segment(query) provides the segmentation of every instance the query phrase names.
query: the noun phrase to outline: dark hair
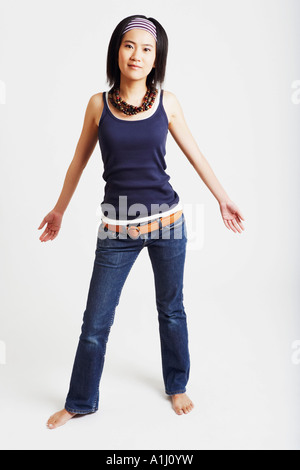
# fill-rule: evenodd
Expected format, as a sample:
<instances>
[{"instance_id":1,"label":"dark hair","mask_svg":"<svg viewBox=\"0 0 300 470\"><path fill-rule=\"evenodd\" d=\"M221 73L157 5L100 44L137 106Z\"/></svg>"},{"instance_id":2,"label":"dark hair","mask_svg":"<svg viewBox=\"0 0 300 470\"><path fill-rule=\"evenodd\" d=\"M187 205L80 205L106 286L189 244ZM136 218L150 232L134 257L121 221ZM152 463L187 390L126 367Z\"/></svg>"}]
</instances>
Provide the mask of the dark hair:
<instances>
[{"instance_id":1,"label":"dark hair","mask_svg":"<svg viewBox=\"0 0 300 470\"><path fill-rule=\"evenodd\" d=\"M142 15L132 15L122 20L116 27L111 37L108 48L107 59L107 69L106 67L107 80L106 80L110 87L119 87L120 83L120 70L118 64L118 59L119 49L122 41L123 31L130 21L135 18L142 18L150 20L155 24L157 36L155 66L148 75L146 81L146 85L152 89L160 85L160 88L164 82L165 77L168 49L168 38L166 32L160 23L156 19Z\"/></svg>"}]
</instances>

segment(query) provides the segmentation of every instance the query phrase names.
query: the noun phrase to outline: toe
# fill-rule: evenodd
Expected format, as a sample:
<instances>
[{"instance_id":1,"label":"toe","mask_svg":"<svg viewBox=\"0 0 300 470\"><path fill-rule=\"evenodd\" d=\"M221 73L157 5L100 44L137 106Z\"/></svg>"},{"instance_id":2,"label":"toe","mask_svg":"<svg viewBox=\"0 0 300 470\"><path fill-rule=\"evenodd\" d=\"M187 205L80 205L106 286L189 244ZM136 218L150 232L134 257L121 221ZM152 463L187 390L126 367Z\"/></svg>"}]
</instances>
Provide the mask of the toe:
<instances>
[{"instance_id":1,"label":"toe","mask_svg":"<svg viewBox=\"0 0 300 470\"><path fill-rule=\"evenodd\" d=\"M55 415L54 415L50 417L47 423L47 427L51 429L54 429L56 426L56 420Z\"/></svg>"}]
</instances>

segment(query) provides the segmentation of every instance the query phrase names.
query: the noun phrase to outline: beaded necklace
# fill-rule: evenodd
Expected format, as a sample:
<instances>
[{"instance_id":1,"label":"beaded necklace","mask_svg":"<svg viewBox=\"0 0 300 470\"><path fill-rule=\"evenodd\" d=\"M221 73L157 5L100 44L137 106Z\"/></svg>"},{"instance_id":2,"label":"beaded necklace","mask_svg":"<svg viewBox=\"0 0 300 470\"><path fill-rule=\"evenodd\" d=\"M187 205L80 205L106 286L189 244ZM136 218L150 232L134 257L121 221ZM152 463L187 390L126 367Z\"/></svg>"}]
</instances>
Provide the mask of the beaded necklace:
<instances>
[{"instance_id":1,"label":"beaded necklace","mask_svg":"<svg viewBox=\"0 0 300 470\"><path fill-rule=\"evenodd\" d=\"M143 99L143 102L141 106L134 106L129 104L123 100L122 100L120 96L120 92L119 88L114 88L108 92L108 96L111 103L115 107L127 115L134 115L140 112L146 111L152 107L155 101L155 99L158 93L158 89L151 90L149 87Z\"/></svg>"}]
</instances>

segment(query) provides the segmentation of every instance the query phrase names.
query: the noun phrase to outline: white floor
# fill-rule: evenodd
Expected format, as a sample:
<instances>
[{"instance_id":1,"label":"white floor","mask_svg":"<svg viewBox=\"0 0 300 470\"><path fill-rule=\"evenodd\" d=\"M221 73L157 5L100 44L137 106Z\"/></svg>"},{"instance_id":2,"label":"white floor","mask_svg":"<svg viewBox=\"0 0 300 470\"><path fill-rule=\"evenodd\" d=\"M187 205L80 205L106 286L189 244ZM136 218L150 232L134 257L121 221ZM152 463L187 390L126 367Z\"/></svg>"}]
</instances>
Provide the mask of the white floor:
<instances>
[{"instance_id":1,"label":"white floor","mask_svg":"<svg viewBox=\"0 0 300 470\"><path fill-rule=\"evenodd\" d=\"M132 286L129 281L118 310L118 317L111 332L101 384L101 406L96 414L74 419L64 427L51 431L46 428L45 424L48 417L63 406L76 344L74 337L75 327L51 337L51 331L37 339L32 330L32 342L18 337L19 349L7 350L7 364L0 366L1 382L1 395L0 448L5 449L89 449L104 449L108 450L141 449L300 449L299 440L297 406L300 388L295 375L298 369L290 360L289 340L284 331L276 337L276 330L266 338L268 315L260 321L261 332L255 331L258 322L253 323L253 332L249 322L238 327L235 317L236 310L224 312L220 301L206 295L206 299L199 304L199 316L194 315L187 300L185 309L191 312L189 319L191 363L191 373L188 393L196 405L189 415L177 416L172 409L170 400L164 393L161 370L159 343L159 338L151 303L140 310L138 315L126 306L126 299ZM133 344L130 334L134 317L140 333ZM256 315L251 303L243 307L244 319ZM264 301L260 295L260 306L264 308Z\"/></svg>"}]
</instances>

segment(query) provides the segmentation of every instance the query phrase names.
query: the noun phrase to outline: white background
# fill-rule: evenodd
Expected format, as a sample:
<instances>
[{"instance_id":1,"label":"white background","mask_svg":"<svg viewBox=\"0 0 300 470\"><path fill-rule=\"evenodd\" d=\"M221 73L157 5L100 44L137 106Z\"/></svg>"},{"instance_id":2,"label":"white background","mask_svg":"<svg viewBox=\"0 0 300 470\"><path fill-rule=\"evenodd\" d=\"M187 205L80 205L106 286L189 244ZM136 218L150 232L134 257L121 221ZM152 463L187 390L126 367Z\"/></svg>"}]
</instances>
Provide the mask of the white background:
<instances>
[{"instance_id":1,"label":"white background","mask_svg":"<svg viewBox=\"0 0 300 470\"><path fill-rule=\"evenodd\" d=\"M299 449L299 428L300 356L296 341L300 339L298 278L299 262L299 97L300 64L299 59L299 2L295 0L153 0L146 9L140 1L16 1L0 1L1 158L1 231L1 313L0 334L2 361L0 365L0 447L8 449ZM100 149L97 145L65 214L60 234L53 242L40 243L37 229L43 218L55 205L79 137L88 100L94 94L108 89L105 72L107 48L113 30L122 19L133 14L152 16L162 24L169 36L169 51L165 89L175 93L181 104L188 124L200 148L227 192L243 213L245 230L242 234L229 231L223 223L217 202L169 134L166 159L172 183L186 208L189 239L185 271L184 298L190 333L191 372L188 393L196 406L189 415L178 416L174 413L163 387L153 273L146 249L140 254L125 284L109 340L101 387L100 411L94 415L72 420L62 428L50 432L45 425L49 416L63 407L80 330L91 275L104 186ZM197 247L192 239L197 231L204 233L204 242ZM204 213L202 226L195 224L197 208Z\"/></svg>"}]
</instances>

